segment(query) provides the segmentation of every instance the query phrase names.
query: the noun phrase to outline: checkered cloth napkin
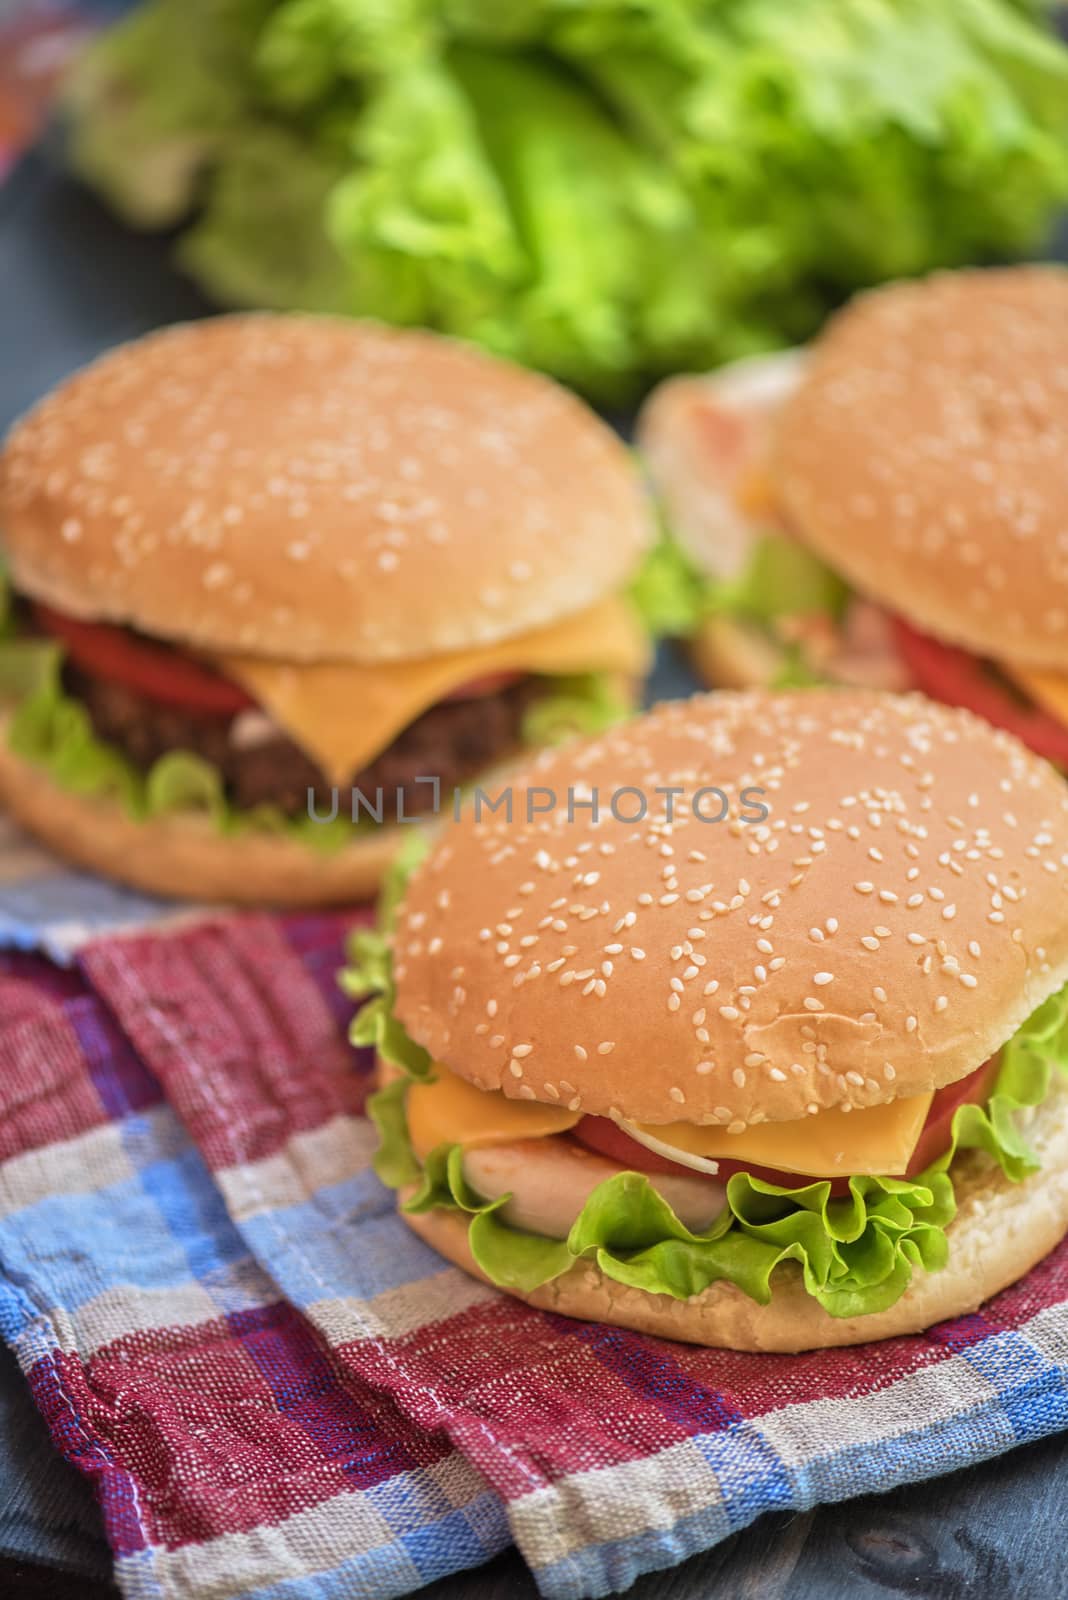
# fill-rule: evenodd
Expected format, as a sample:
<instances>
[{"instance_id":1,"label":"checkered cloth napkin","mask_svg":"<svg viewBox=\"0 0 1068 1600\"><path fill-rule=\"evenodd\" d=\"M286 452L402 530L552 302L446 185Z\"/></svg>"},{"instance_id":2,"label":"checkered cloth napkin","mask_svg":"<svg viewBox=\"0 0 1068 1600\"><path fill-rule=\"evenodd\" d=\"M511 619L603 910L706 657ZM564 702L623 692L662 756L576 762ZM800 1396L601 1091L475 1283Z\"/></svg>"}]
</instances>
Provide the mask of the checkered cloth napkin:
<instances>
[{"instance_id":1,"label":"checkered cloth napkin","mask_svg":"<svg viewBox=\"0 0 1068 1600\"><path fill-rule=\"evenodd\" d=\"M252 916L89 939L64 969L27 950L0 955L0 1333L14 1348L58 1449L96 1484L121 1586L128 1595L296 1600L400 1595L517 1542L546 1596L600 1596L711 1545L769 1509L799 1508L945 1472L1068 1425L1068 1248L975 1316L883 1345L790 1358L705 1351L541 1313L483 1287L437 1257L407 1230L369 1166L373 1138L359 1110L371 1066L345 1044L346 1007L335 986L346 919L335 916L278 920Z\"/></svg>"}]
</instances>

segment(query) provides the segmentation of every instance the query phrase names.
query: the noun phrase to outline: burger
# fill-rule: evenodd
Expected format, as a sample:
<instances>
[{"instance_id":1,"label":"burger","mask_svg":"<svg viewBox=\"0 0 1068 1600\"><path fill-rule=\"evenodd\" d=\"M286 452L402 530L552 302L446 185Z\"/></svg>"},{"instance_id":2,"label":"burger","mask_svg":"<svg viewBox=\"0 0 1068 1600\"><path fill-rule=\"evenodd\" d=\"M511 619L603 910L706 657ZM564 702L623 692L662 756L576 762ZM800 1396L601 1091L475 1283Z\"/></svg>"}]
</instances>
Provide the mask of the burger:
<instances>
[{"instance_id":1,"label":"burger","mask_svg":"<svg viewBox=\"0 0 1068 1600\"><path fill-rule=\"evenodd\" d=\"M1052 266L944 274L867 293L837 316L811 348L744 362L706 378L682 378L665 383L649 400L639 427L640 443L687 570L696 660L704 678L729 686L838 683L898 690L915 687L940 701L972 710L1065 768L1068 762L1068 271Z\"/></svg>"},{"instance_id":2,"label":"burger","mask_svg":"<svg viewBox=\"0 0 1068 1600\"><path fill-rule=\"evenodd\" d=\"M537 758L512 788L512 816L463 814L391 890L383 929L355 936L346 987L366 999L353 1027L356 1042L377 1045L383 1085L370 1106L380 1129L379 1174L398 1190L404 1220L452 1262L539 1307L706 1345L788 1352L905 1334L973 1310L1048 1254L1068 1228L1068 789L1049 765L971 715L910 695L812 689L801 692L725 692L667 704L622 727Z\"/></svg>"},{"instance_id":3,"label":"burger","mask_svg":"<svg viewBox=\"0 0 1068 1600\"><path fill-rule=\"evenodd\" d=\"M647 664L647 637L624 590L650 539L646 495L622 443L579 401L548 380L434 335L330 318L239 314L168 329L113 351L69 380L13 428L0 459L0 526L8 589L0 640L0 799L16 818L71 860L149 891L196 898L295 904L350 900L373 889L411 819L449 808L452 795L525 746L601 725L627 710Z\"/></svg>"}]
</instances>

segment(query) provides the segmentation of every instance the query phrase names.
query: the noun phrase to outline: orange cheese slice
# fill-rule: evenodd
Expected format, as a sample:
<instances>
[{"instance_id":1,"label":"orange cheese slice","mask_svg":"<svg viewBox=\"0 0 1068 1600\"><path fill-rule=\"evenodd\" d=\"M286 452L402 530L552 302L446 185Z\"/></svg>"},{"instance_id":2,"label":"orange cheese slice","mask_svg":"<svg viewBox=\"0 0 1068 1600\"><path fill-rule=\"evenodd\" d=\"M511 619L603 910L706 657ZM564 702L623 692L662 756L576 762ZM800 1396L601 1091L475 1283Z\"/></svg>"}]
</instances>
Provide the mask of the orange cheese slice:
<instances>
[{"instance_id":1,"label":"orange cheese slice","mask_svg":"<svg viewBox=\"0 0 1068 1600\"><path fill-rule=\"evenodd\" d=\"M1051 714L1064 724L1068 725L1068 676L1054 671L1023 668L998 661L999 668L1016 683L1044 710Z\"/></svg>"},{"instance_id":2,"label":"orange cheese slice","mask_svg":"<svg viewBox=\"0 0 1068 1600\"><path fill-rule=\"evenodd\" d=\"M215 657L221 672L241 685L318 765L334 785L346 782L391 743L398 733L431 705L469 681L494 672L513 671L554 675L598 671L640 678L648 666L649 642L627 600L615 595L582 612L540 630L488 646L418 660L369 664L350 663L288 664L240 654Z\"/></svg>"},{"instance_id":3,"label":"orange cheese slice","mask_svg":"<svg viewBox=\"0 0 1068 1600\"><path fill-rule=\"evenodd\" d=\"M744 1161L786 1172L822 1178L866 1174L891 1176L904 1173L923 1129L934 1093L930 1092L870 1108L851 1111L827 1110L793 1122L759 1124L733 1135L721 1127L681 1123L635 1125L635 1133L648 1135L664 1153L674 1149L682 1166L688 1159ZM483 1091L437 1064L434 1082L411 1084L407 1098L407 1117L412 1144L420 1161L440 1143L457 1143L472 1149L563 1133L577 1124L584 1113L534 1101L507 1098L501 1091Z\"/></svg>"},{"instance_id":4,"label":"orange cheese slice","mask_svg":"<svg viewBox=\"0 0 1068 1600\"><path fill-rule=\"evenodd\" d=\"M510 1143L518 1139L535 1139L566 1131L579 1121L583 1113L529 1100L508 1099L501 1091L484 1091L440 1066L435 1066L436 1077L433 1082L416 1082L409 1086L406 1103L409 1134L415 1154L422 1162L433 1148L444 1142L460 1144L469 1149Z\"/></svg>"},{"instance_id":5,"label":"orange cheese slice","mask_svg":"<svg viewBox=\"0 0 1068 1600\"><path fill-rule=\"evenodd\" d=\"M845 1112L838 1109L825 1110L792 1122L758 1124L733 1135L722 1127L675 1123L667 1125L636 1125L636 1132L655 1138L659 1147L677 1150L684 1165L687 1154L706 1161L731 1160L814 1177L833 1177L865 1174L894 1176L905 1172L924 1125L934 1094L930 1092L873 1107Z\"/></svg>"}]
</instances>

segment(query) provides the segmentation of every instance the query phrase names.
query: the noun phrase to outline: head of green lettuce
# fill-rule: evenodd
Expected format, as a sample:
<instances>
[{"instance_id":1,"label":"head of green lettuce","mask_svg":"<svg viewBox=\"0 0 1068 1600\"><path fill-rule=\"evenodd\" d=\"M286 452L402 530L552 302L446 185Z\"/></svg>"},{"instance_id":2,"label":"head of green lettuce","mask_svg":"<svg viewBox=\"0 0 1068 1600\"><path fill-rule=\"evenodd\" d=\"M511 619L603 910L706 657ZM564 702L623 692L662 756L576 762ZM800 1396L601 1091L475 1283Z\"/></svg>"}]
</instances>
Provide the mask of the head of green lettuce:
<instances>
[{"instance_id":1,"label":"head of green lettuce","mask_svg":"<svg viewBox=\"0 0 1068 1600\"><path fill-rule=\"evenodd\" d=\"M481 1194L467 1173L463 1137L415 1151L407 1113L412 1091L452 1075L412 1038L397 1015L392 933L412 875L431 847L419 838L399 857L386 881L376 928L354 932L340 981L347 995L361 1002L350 1029L353 1042L376 1050L379 1086L367 1106L380 1138L374 1166L383 1183L399 1191L401 1215L455 1261L509 1292L563 1313L612 1321L698 1343L786 1351L893 1336L966 1312L1028 1270L1068 1229L1068 1145L1064 1081L1068 1073L1068 985L1051 993L1006 1042L982 1076L982 1093L959 1104L946 1126L945 1145L921 1171L902 1176L866 1174L841 1181L735 1170L722 1188L722 1208L707 1227L686 1226L662 1192L671 1186L642 1159L648 1152L634 1144L635 1167L621 1165L590 1192L568 1228L551 1237L508 1221L510 1193Z\"/></svg>"}]
</instances>

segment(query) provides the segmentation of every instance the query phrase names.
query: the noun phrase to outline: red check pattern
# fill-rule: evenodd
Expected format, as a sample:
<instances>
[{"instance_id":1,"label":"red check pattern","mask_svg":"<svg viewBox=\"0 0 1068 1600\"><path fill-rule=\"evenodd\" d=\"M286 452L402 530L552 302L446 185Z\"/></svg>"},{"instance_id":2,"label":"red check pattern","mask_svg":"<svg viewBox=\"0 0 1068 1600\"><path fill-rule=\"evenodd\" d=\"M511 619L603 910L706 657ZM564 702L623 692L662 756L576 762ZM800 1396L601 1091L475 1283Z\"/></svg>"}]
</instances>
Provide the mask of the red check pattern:
<instances>
[{"instance_id":1,"label":"red check pattern","mask_svg":"<svg viewBox=\"0 0 1068 1600\"><path fill-rule=\"evenodd\" d=\"M790 1358L709 1352L541 1313L475 1284L433 1255L404 1228L368 1167L372 1143L360 1112L369 1066L345 1044L346 1007L335 986L345 920L244 918L90 944L66 977L30 958L8 958L0 986L5 1165L0 1166L0 1254L9 1292L2 1327L19 1351L59 1447L98 1482L122 1580L132 1592L164 1592L178 1572L189 1595L212 1593L224 1562L239 1563L241 1593L255 1594L289 1578L300 1596L333 1593L322 1573L351 1572L361 1594L396 1594L490 1554L510 1530L548 1595L601 1594L709 1544L770 1508L797 1507L950 1469L1068 1423L1068 1385L1062 1359L1068 1325L1068 1249L977 1314L911 1339ZM42 1265L40 1218L86 1179L70 1153L87 1156L95 1220L77 1270ZM45 1303L65 1308L46 1330L12 1285L51 1271ZM133 1260L122 1246L132 1227L149 1230Z\"/></svg>"}]
</instances>

